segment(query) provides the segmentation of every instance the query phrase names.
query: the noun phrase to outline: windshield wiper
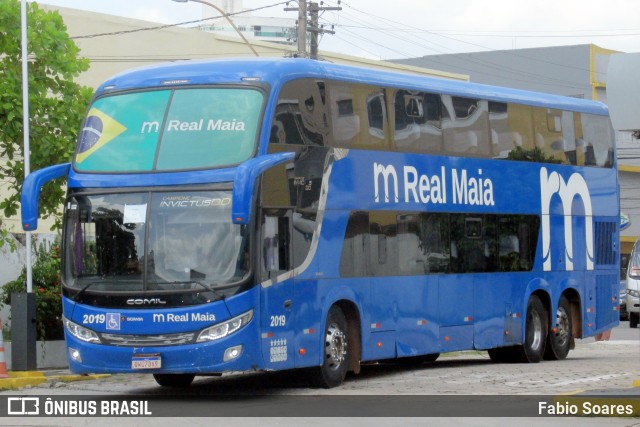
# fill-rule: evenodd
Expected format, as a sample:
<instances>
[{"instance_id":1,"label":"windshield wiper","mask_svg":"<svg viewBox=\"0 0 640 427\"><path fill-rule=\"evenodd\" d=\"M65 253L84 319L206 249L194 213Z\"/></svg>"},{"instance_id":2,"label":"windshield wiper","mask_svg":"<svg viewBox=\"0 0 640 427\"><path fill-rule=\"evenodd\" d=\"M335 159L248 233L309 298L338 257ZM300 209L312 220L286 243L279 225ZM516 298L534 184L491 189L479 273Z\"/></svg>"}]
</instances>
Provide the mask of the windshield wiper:
<instances>
[{"instance_id":1,"label":"windshield wiper","mask_svg":"<svg viewBox=\"0 0 640 427\"><path fill-rule=\"evenodd\" d=\"M79 302L80 297L86 290L94 285L104 283L102 282L90 282L78 291L78 292L73 298L73 299L75 302Z\"/></svg>"}]
</instances>

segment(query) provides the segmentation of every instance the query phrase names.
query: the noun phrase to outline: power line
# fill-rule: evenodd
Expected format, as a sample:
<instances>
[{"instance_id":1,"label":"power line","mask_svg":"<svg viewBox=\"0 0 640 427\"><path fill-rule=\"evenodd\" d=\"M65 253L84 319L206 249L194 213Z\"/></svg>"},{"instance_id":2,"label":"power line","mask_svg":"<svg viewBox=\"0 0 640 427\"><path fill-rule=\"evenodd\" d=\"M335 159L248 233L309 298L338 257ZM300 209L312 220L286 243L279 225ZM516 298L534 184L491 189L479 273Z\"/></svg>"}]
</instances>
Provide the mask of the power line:
<instances>
[{"instance_id":1,"label":"power line","mask_svg":"<svg viewBox=\"0 0 640 427\"><path fill-rule=\"evenodd\" d=\"M400 28L422 31L423 32L448 39L453 41L477 47L487 51L498 51L498 50L474 43L437 33L431 30L427 30L409 25L387 18L378 16L356 8L342 1L342 4L355 11L364 15L369 19L372 17L380 20L392 23L396 25L400 25ZM533 58L510 51L502 51L506 54L534 61L571 69L575 69L580 71L591 72L591 70L576 66L553 62L538 58Z\"/></svg>"},{"instance_id":2,"label":"power line","mask_svg":"<svg viewBox=\"0 0 640 427\"><path fill-rule=\"evenodd\" d=\"M157 30L181 26L184 25L194 24L212 20L223 19L223 15L218 17L213 17L181 22L172 24L166 24L147 27L128 30L124 30L111 32L101 33L69 37L72 39L83 39L127 34L140 32ZM289 3L286 1L281 2L269 5L241 11L227 14L228 17L249 13L282 5Z\"/></svg>"},{"instance_id":3,"label":"power line","mask_svg":"<svg viewBox=\"0 0 640 427\"><path fill-rule=\"evenodd\" d=\"M467 55L458 57L463 61L469 62L475 65L487 68L487 72L479 69L461 66L465 72L495 76L497 72L505 76L504 78L514 81L530 83L532 81L513 76L529 76L539 82L554 86L579 90L583 91L588 85L578 86L572 81L561 79L530 72L520 69L495 64L495 63L478 58L472 58ZM445 51L435 48L429 45L435 45L447 50L452 50L445 46L430 41L428 46L415 40L402 37L397 35L389 34L390 36L407 43L413 44L423 48L446 54ZM358 36L358 38L366 42L383 48L387 50L396 52L405 57L410 57L411 55L397 50L381 44L363 36ZM357 18L341 15L341 18L354 23L363 23ZM396 22L386 18L376 17L375 15L367 14L367 20L371 17L378 18L383 21ZM344 32L351 34L355 37L355 32L346 30L342 24L334 24L342 27ZM430 58L428 60L437 64L450 65L434 59ZM360 28L374 30L374 28L367 25ZM354 10L364 14L366 13L353 8ZM420 29L418 30L429 33L429 31ZM347 4L350 9L352 7ZM561 66L563 64L555 64Z\"/></svg>"}]
</instances>

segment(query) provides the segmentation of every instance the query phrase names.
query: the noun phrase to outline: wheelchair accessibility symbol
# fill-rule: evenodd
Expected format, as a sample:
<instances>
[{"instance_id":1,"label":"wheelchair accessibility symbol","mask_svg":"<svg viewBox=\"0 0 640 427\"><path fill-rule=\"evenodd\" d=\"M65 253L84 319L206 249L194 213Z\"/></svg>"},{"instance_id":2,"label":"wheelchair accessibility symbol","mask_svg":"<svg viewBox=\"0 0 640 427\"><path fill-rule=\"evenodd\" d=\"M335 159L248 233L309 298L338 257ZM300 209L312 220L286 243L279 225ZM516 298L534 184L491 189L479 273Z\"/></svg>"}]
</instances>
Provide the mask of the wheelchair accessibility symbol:
<instances>
[{"instance_id":1,"label":"wheelchair accessibility symbol","mask_svg":"<svg viewBox=\"0 0 640 427\"><path fill-rule=\"evenodd\" d=\"M121 321L120 314L118 313L107 313L106 316L106 329L109 330L120 330L121 325Z\"/></svg>"}]
</instances>

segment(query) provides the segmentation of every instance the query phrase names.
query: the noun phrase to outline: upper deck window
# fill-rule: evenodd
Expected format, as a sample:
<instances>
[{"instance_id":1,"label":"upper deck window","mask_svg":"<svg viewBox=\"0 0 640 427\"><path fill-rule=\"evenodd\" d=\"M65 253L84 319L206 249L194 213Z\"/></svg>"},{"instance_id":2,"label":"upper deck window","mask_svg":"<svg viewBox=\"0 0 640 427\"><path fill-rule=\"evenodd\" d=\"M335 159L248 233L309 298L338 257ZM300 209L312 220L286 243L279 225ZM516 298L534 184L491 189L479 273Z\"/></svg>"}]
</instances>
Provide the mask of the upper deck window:
<instances>
[{"instance_id":1,"label":"upper deck window","mask_svg":"<svg viewBox=\"0 0 640 427\"><path fill-rule=\"evenodd\" d=\"M162 90L121 94L99 98L93 103L83 125L74 162L76 170L98 172L134 172L205 169L238 164L254 155L263 100L263 95L259 90L240 88L198 88L194 89Z\"/></svg>"}]
</instances>

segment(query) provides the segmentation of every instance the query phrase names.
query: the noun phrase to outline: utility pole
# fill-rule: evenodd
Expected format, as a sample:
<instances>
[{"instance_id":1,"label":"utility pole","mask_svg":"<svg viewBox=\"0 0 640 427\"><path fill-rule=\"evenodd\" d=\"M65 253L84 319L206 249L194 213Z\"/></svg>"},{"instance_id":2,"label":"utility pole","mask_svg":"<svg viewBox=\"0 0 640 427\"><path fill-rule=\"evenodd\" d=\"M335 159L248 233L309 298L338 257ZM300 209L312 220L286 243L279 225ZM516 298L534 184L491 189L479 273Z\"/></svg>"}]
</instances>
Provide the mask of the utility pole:
<instances>
[{"instance_id":1,"label":"utility pole","mask_svg":"<svg viewBox=\"0 0 640 427\"><path fill-rule=\"evenodd\" d=\"M299 8L284 8L285 11L298 11L298 57L309 57L312 59L318 59L318 35L327 33L330 34L336 34L331 30L326 30L320 27L318 22L319 16L319 12L331 10L340 11L342 7L325 7L320 5L316 2L309 2L308 8L305 0L299 0ZM307 54L307 32L311 33L310 46L310 54ZM309 25L307 25L307 12L309 13L310 19Z\"/></svg>"},{"instance_id":2,"label":"utility pole","mask_svg":"<svg viewBox=\"0 0 640 427\"><path fill-rule=\"evenodd\" d=\"M297 8L285 8L284 11L298 11L297 30L297 44L298 48L297 57L305 58L308 56L306 50L306 42L307 22L306 18L307 12L307 7L306 0L298 1L299 7Z\"/></svg>"}]
</instances>

